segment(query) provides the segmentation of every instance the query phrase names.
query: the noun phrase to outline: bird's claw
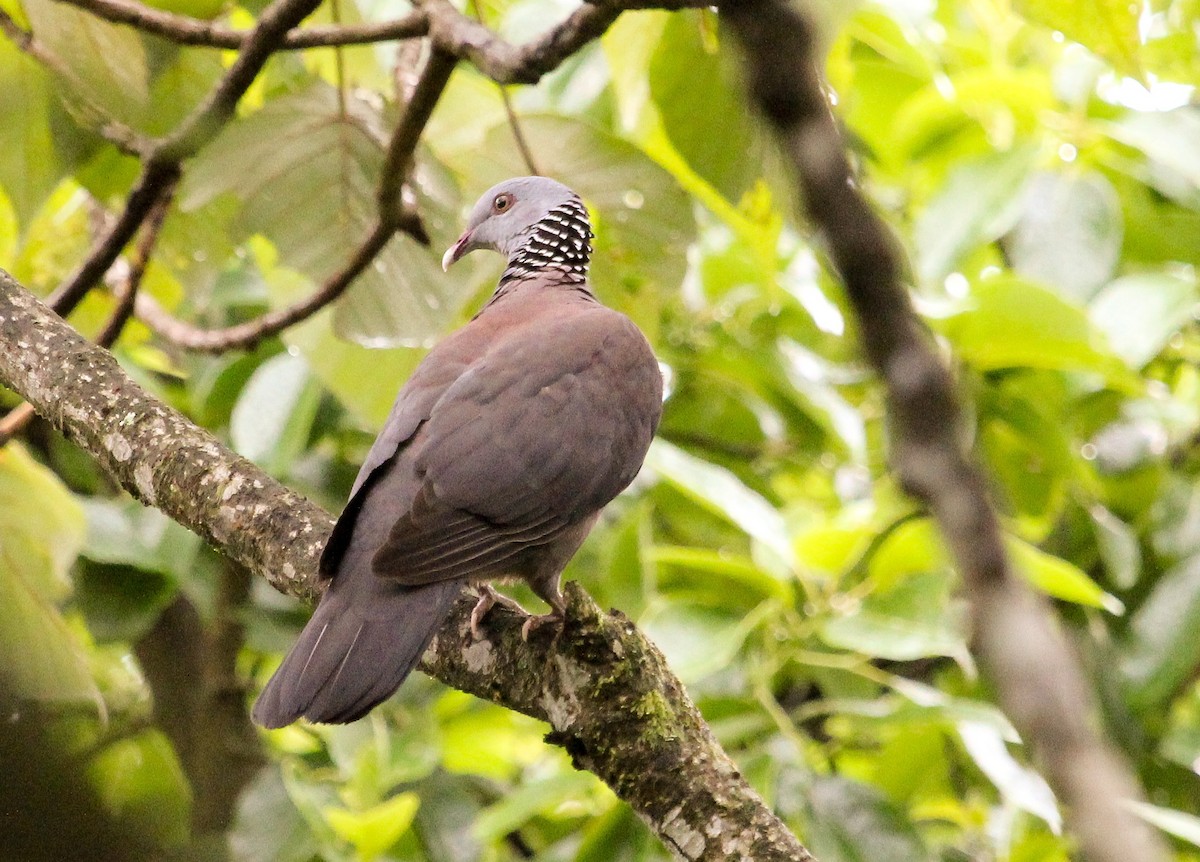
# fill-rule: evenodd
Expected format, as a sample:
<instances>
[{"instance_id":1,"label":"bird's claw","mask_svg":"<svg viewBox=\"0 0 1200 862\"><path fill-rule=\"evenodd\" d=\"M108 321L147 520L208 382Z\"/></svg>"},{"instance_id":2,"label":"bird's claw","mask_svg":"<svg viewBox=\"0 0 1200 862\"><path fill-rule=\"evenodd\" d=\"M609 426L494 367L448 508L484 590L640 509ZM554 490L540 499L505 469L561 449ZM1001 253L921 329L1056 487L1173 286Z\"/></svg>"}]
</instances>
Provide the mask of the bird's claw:
<instances>
[{"instance_id":1,"label":"bird's claw","mask_svg":"<svg viewBox=\"0 0 1200 862\"><path fill-rule=\"evenodd\" d=\"M529 638L530 633L546 624L553 624L556 626L561 627L564 621L563 615L559 611L546 614L538 615L528 615L521 629L521 636L523 641L527 642Z\"/></svg>"},{"instance_id":2,"label":"bird's claw","mask_svg":"<svg viewBox=\"0 0 1200 862\"><path fill-rule=\"evenodd\" d=\"M479 586L479 598L470 616L470 630L474 640L482 640L485 636L480 626L484 618L495 605L499 604L509 608L524 616L528 616L528 612L516 601L498 592L489 584Z\"/></svg>"}]
</instances>

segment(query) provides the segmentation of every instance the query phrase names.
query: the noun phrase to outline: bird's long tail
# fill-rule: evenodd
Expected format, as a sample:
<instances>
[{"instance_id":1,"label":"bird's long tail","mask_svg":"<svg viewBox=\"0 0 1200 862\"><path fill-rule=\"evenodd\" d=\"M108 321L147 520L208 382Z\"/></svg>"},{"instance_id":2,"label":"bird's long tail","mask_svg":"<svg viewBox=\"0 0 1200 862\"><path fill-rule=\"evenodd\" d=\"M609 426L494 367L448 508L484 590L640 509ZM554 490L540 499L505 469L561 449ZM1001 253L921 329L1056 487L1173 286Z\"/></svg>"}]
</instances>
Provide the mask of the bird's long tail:
<instances>
[{"instance_id":1,"label":"bird's long tail","mask_svg":"<svg viewBox=\"0 0 1200 862\"><path fill-rule=\"evenodd\" d=\"M317 723L346 723L358 719L393 693L413 669L462 588L462 581L453 580L412 588L386 585L368 603L348 601L348 593L334 587L325 595L297 641L263 691L252 710L255 722L270 729L285 726L302 716Z\"/></svg>"}]
</instances>

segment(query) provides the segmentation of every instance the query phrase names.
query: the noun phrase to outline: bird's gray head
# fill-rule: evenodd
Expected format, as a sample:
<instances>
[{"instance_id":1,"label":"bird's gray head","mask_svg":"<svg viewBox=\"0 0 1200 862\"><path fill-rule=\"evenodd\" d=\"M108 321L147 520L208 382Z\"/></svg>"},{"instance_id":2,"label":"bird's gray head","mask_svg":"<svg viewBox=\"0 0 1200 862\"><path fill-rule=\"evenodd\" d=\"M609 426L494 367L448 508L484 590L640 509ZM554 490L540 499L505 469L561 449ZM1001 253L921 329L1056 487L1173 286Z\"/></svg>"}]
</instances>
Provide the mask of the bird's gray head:
<instances>
[{"instance_id":1,"label":"bird's gray head","mask_svg":"<svg viewBox=\"0 0 1200 862\"><path fill-rule=\"evenodd\" d=\"M442 263L445 269L466 254L477 249L492 249L505 255L510 261L501 282L552 267L583 277L586 273L591 251L590 240L592 236L588 214L578 195L565 185L545 177L531 176L510 179L496 185L483 194L471 211L466 229L455 244L445 253Z\"/></svg>"}]
</instances>

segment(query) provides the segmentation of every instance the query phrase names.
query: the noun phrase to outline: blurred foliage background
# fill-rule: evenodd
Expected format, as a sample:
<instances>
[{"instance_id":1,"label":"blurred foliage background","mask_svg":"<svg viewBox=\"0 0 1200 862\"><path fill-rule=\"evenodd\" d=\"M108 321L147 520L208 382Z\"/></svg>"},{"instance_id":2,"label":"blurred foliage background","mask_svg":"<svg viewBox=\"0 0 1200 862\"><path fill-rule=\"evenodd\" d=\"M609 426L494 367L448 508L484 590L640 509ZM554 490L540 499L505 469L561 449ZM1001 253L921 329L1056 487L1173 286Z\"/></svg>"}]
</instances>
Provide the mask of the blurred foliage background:
<instances>
[{"instance_id":1,"label":"blurred foliage background","mask_svg":"<svg viewBox=\"0 0 1200 862\"><path fill-rule=\"evenodd\" d=\"M577 188L596 216L596 289L645 329L670 375L663 427L641 478L613 505L566 575L634 618L664 650L721 741L756 787L822 860L1067 860L1073 849L1057 804L972 665L956 578L929 519L899 492L889 474L881 387L865 372L839 287L790 208L790 186L739 92L736 59L713 11L632 12L538 85L510 91L537 169ZM1200 859L1200 385L1196 266L1200 261L1200 4L1195 0L880 0L815 5L826 44L829 93L867 190L909 254L914 299L956 374L971 416L971 444L990 472L1014 559L1054 604L1095 685L1108 735L1133 763L1150 798L1137 812L1170 835L1179 859ZM124 497L70 444L38 423L0 452L0 641L6 692L2 762L16 764L0 802L0 849L10 857L280 860L662 860L667 854L631 812L542 738L547 727L416 676L386 705L355 725L251 732L244 709L298 631L305 609L227 566L190 533ZM247 353L191 355L132 323L114 351L137 380L287 483L336 512L398 387L432 341L474 313L503 265L477 254L445 277L436 263L477 194L502 177L527 172L495 84L461 65L425 134L414 178L433 248L397 237L339 304ZM238 322L307 295L369 230L386 131L394 121L396 44L387 44L276 55L219 138L189 163L143 287L173 314L210 326ZM0 39L0 266L44 296L71 270L136 176L136 166L94 131L108 117L152 135L171 129L217 79L232 53L176 46L48 0L0 0L1 8L65 61L54 73ZM572 8L559 0L488 0L480 12L504 37L523 42ZM247 26L263 6L254 0L152 0L155 7ZM399 0L331 0L313 18L348 23L403 14ZM85 333L99 329L114 299L96 290L71 319Z\"/></svg>"}]
</instances>

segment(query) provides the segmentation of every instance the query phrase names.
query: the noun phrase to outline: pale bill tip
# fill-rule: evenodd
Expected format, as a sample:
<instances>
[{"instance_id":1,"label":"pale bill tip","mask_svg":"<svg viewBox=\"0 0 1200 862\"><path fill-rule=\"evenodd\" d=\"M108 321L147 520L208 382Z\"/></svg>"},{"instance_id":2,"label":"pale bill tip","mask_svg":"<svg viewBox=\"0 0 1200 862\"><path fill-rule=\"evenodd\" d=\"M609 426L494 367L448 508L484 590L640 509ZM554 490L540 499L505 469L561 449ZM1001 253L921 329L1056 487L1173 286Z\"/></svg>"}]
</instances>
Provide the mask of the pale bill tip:
<instances>
[{"instance_id":1,"label":"pale bill tip","mask_svg":"<svg viewBox=\"0 0 1200 862\"><path fill-rule=\"evenodd\" d=\"M441 262L443 271L448 272L449 267L455 262L455 252L457 249L457 245L450 247L444 254Z\"/></svg>"}]
</instances>

